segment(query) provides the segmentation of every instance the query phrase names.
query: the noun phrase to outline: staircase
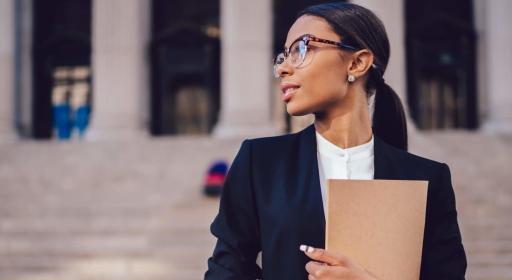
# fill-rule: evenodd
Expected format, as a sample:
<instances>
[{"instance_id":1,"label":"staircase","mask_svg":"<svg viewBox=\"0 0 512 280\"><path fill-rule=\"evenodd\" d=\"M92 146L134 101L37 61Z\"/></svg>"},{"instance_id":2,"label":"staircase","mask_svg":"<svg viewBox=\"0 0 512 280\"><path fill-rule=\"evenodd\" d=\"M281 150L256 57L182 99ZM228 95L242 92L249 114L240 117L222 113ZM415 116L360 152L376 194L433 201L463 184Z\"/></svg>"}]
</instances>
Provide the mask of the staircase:
<instances>
[{"instance_id":1,"label":"staircase","mask_svg":"<svg viewBox=\"0 0 512 280\"><path fill-rule=\"evenodd\" d=\"M213 160L221 158L232 159L237 151L241 141L217 142L208 138L175 138L171 139L150 139L137 142L93 143L21 142L0 146L0 279L18 280L103 279L160 279L193 280L202 279L208 258L213 251L215 240L208 230L218 209L218 199L205 198L201 193L203 174Z\"/></svg>"},{"instance_id":2,"label":"staircase","mask_svg":"<svg viewBox=\"0 0 512 280\"><path fill-rule=\"evenodd\" d=\"M456 195L459 223L468 261L467 279L496 280L512 279L512 150L512 137L496 136L491 136L480 133L461 131L442 132L417 134L411 135L411 152L438 161L447 163L451 170L452 182Z\"/></svg>"},{"instance_id":3,"label":"staircase","mask_svg":"<svg viewBox=\"0 0 512 280\"><path fill-rule=\"evenodd\" d=\"M112 142L39 142L31 141L0 144L0 280L136 279L153 280L160 279L183 280L202 279L206 268L206 262L213 250L216 241L209 232L209 226L217 212L218 199L205 198L201 193L204 172L212 161L218 159L232 160L240 146L242 140L217 140L205 137L175 137ZM411 152L449 164L457 197L460 224L469 264L467 279L512 279L512 171L512 139L467 132L437 132L411 135Z\"/></svg>"}]
</instances>

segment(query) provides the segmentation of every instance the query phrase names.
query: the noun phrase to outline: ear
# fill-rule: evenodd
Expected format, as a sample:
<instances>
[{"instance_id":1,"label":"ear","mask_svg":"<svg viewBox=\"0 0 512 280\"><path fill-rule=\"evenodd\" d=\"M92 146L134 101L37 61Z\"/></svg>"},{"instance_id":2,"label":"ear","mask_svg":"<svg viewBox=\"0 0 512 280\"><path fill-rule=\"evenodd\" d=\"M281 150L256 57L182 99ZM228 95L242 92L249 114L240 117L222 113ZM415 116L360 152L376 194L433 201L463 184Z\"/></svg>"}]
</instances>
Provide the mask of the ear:
<instances>
[{"instance_id":1,"label":"ear","mask_svg":"<svg viewBox=\"0 0 512 280\"><path fill-rule=\"evenodd\" d=\"M372 65L374 58L373 54L369 51L365 49L353 53L350 57L351 61L351 62L347 71L347 75L353 75L356 79L363 77L367 72Z\"/></svg>"}]
</instances>

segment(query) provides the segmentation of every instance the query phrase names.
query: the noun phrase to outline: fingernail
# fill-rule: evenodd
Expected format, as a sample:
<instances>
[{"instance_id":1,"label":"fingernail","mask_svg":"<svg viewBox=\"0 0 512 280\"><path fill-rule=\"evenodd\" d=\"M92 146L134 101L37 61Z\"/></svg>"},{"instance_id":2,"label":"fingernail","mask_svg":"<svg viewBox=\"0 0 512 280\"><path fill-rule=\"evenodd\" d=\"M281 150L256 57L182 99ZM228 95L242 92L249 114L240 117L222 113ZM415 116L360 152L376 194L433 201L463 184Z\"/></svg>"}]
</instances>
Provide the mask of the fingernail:
<instances>
[{"instance_id":1,"label":"fingernail","mask_svg":"<svg viewBox=\"0 0 512 280\"><path fill-rule=\"evenodd\" d=\"M301 251L311 253L314 251L314 248L310 246L305 245L301 245L300 248Z\"/></svg>"}]
</instances>

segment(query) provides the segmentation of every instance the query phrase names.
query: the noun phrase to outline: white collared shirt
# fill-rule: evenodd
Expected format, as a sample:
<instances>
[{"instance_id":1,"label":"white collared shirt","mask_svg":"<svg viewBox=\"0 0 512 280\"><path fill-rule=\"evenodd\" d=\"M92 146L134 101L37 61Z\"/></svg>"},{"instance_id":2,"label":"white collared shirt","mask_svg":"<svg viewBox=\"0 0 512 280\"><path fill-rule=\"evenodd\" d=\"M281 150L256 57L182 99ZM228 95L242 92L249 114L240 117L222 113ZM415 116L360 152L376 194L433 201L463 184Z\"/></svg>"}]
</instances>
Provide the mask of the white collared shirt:
<instances>
[{"instance_id":1,"label":"white collared shirt","mask_svg":"<svg viewBox=\"0 0 512 280\"><path fill-rule=\"evenodd\" d=\"M374 137L367 143L346 149L343 149L333 144L327 140L316 131L317 149L317 156L319 172L321 190L324 212L326 211L326 179L349 179L370 180L374 179Z\"/></svg>"}]
</instances>

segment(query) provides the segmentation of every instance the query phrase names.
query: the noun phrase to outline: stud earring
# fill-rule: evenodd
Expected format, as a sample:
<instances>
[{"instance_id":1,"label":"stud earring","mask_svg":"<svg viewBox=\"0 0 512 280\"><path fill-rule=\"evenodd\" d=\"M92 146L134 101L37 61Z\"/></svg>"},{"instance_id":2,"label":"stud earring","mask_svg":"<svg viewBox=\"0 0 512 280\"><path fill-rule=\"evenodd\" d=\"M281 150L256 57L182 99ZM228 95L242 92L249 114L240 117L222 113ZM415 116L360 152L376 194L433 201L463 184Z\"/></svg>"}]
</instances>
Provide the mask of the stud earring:
<instances>
[{"instance_id":1,"label":"stud earring","mask_svg":"<svg viewBox=\"0 0 512 280\"><path fill-rule=\"evenodd\" d=\"M348 76L348 81L350 82L354 82L355 80L355 76L351 75Z\"/></svg>"}]
</instances>

